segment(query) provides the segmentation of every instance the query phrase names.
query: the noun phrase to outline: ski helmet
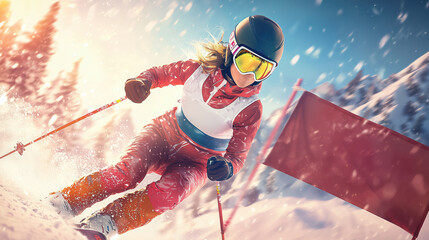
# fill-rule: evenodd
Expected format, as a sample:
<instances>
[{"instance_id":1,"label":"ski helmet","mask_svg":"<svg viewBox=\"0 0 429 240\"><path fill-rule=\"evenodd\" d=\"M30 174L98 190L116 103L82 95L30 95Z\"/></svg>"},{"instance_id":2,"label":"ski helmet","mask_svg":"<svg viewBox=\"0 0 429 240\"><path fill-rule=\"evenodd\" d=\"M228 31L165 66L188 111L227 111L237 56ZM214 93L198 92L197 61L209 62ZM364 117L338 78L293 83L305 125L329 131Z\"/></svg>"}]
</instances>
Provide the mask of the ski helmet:
<instances>
[{"instance_id":1,"label":"ski helmet","mask_svg":"<svg viewBox=\"0 0 429 240\"><path fill-rule=\"evenodd\" d=\"M282 30L278 24L272 20L262 15L255 15L246 18L239 23L231 34L228 46L229 50L234 49L235 45L246 47L257 54L278 64L282 56L284 45L284 36Z\"/></svg>"}]
</instances>

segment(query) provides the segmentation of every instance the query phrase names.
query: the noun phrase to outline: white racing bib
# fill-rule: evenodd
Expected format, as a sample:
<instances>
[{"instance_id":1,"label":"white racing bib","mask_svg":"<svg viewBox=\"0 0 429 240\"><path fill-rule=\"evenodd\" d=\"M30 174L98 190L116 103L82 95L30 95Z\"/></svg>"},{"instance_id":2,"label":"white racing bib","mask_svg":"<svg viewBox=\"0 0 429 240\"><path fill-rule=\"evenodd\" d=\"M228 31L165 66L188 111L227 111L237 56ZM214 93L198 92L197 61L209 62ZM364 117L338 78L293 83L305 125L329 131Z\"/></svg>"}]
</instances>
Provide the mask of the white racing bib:
<instances>
[{"instance_id":1,"label":"white racing bib","mask_svg":"<svg viewBox=\"0 0 429 240\"><path fill-rule=\"evenodd\" d=\"M226 80L218 87L213 90L205 103L202 92L203 84L210 74L204 72L200 65L184 84L181 101L181 106L177 109L176 114L178 124L182 131L195 142L204 147L218 151L225 151L233 134L233 122L235 118L241 111L254 102L258 100L258 96L254 95L248 98L244 97L239 97L226 107L219 109L213 108L207 104L217 91L227 83Z\"/></svg>"}]
</instances>

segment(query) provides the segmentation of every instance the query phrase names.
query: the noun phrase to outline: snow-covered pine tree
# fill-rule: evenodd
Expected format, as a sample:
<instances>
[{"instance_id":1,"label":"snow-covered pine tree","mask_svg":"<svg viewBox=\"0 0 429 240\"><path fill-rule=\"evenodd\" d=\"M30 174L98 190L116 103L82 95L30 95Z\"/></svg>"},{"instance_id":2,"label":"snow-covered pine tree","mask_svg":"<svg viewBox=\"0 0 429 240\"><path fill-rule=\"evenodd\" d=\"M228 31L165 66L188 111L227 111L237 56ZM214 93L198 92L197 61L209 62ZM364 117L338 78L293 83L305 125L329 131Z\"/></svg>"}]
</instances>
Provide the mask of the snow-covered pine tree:
<instances>
[{"instance_id":1,"label":"snow-covered pine tree","mask_svg":"<svg viewBox=\"0 0 429 240\"><path fill-rule=\"evenodd\" d=\"M14 82L14 87L13 92L14 96L18 96L30 101L35 99L36 97L37 90L43 86L43 78L45 77L47 64L50 58L53 54L53 37L56 32L54 24L60 8L59 2L52 4L48 13L37 23L33 32L27 33L28 42L19 43L17 54L11 57L12 68L10 69L9 76L10 80Z\"/></svg>"},{"instance_id":2,"label":"snow-covered pine tree","mask_svg":"<svg viewBox=\"0 0 429 240\"><path fill-rule=\"evenodd\" d=\"M0 3L0 87L7 91L14 85L14 81L9 77L9 73L13 66L11 63L11 58L13 55L14 48L16 45L16 38L19 34L21 26L21 23L16 23L10 26L9 22L11 14L10 9L10 1L6 0L1 0Z\"/></svg>"},{"instance_id":3,"label":"snow-covered pine tree","mask_svg":"<svg viewBox=\"0 0 429 240\"><path fill-rule=\"evenodd\" d=\"M105 166L106 166L106 153L108 150L108 145L110 145L110 141L112 137L111 135L113 134L116 123L117 125L117 120L115 116L114 116L102 127L103 131L99 131L97 137L96 135L95 143L93 148L94 152L94 158L92 162L96 167L97 168L101 168Z\"/></svg>"},{"instance_id":4,"label":"snow-covered pine tree","mask_svg":"<svg viewBox=\"0 0 429 240\"><path fill-rule=\"evenodd\" d=\"M60 74L51 84L47 92L39 94L38 100L39 104L45 104L46 108L43 112L45 113L45 117L43 119L48 121L49 126L52 128L57 128L76 119L80 113L81 105L81 101L80 96L77 91L77 86L79 79L79 68L81 60L77 60L74 64L72 71L64 74ZM79 143L79 134L80 129L79 124L69 126L66 130L56 133L62 139L60 147L70 149L74 149Z\"/></svg>"}]
</instances>

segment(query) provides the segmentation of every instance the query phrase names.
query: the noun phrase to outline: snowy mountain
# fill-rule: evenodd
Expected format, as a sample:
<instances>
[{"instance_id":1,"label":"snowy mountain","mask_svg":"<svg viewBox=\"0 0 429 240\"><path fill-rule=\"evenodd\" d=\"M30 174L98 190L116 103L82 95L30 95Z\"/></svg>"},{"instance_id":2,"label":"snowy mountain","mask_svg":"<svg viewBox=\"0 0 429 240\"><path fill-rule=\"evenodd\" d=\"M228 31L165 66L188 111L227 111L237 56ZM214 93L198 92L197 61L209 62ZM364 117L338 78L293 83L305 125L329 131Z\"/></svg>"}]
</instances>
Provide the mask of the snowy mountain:
<instances>
[{"instance_id":1,"label":"snowy mountain","mask_svg":"<svg viewBox=\"0 0 429 240\"><path fill-rule=\"evenodd\" d=\"M380 79L376 76L362 76L362 71L345 87L339 90L335 90L332 85L326 84L320 86L312 90L316 94L356 114L394 130L426 145L429 145L429 52L415 61L403 70L384 79Z\"/></svg>"},{"instance_id":2,"label":"snowy mountain","mask_svg":"<svg viewBox=\"0 0 429 240\"><path fill-rule=\"evenodd\" d=\"M303 239L367 239L374 240L389 239L400 240L411 239L410 235L398 227L361 209L355 207L318 189L271 168L261 165L246 194L243 202L226 233L226 239ZM66 222L54 214L50 208L39 201L50 192L69 184L80 175L78 162L74 161L78 156L59 156L49 154L53 140L49 139L43 143L28 149L23 157L17 156L0 161L0 239L8 240L31 239L82 239L72 229L72 224L111 201L114 196L93 207L71 221ZM316 94L350 111L395 130L429 146L429 52L418 59L402 71L384 79L373 76L364 76L361 72L344 88L338 90L326 82L311 91ZM220 239L219 220L216 201L215 183L209 182L204 188L187 199L174 210L165 213L146 226L129 232L121 236L120 240L155 239L167 240L176 239ZM281 110L277 110L268 118L263 120L261 127L256 137L244 168L230 180L221 183L222 200L224 211L224 220L228 219L232 209L255 163L255 159L279 117ZM0 97L0 115L9 117L3 120L1 152L6 152L15 139L25 139L28 133L38 133L40 129L28 123L30 119L20 107ZM421 231L419 239L429 239L429 225L427 220ZM157 176L150 176L136 188L144 187L148 182L155 180ZM45 160L54 156L55 165Z\"/></svg>"}]
</instances>

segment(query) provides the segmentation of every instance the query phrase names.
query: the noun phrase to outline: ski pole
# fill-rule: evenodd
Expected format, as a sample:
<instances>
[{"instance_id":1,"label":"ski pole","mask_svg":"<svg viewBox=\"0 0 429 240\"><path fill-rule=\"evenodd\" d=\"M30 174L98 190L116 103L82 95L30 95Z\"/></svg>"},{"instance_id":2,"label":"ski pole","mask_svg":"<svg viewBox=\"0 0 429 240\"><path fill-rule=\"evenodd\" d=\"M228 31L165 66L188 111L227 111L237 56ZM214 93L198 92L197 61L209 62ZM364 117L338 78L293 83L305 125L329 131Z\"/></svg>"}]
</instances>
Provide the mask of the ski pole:
<instances>
[{"instance_id":1,"label":"ski pole","mask_svg":"<svg viewBox=\"0 0 429 240\"><path fill-rule=\"evenodd\" d=\"M225 239L224 232L225 234L224 227L223 218L221 202L220 188L220 184L221 183L217 182L216 189L217 195L218 209L219 213L220 225L222 240L226 240Z\"/></svg>"},{"instance_id":2,"label":"ski pole","mask_svg":"<svg viewBox=\"0 0 429 240\"><path fill-rule=\"evenodd\" d=\"M265 157L268 150L278 131L283 120L286 115L287 111L292 103L296 95L297 91L302 90L302 88L300 87L303 80L302 78L298 79L293 88L292 94L285 105L282 110L281 117L277 121L267 140L260 153L257 157L255 165L246 182L244 188L241 189L241 194L224 226L224 231L226 231L231 222L235 215L241 202L242 201L247 190L250 185L250 183L255 176L256 176L257 170L262 163L263 158Z\"/></svg>"},{"instance_id":3,"label":"ski pole","mask_svg":"<svg viewBox=\"0 0 429 240\"><path fill-rule=\"evenodd\" d=\"M127 99L127 97L126 96L103 106L84 115L60 127L36 139L26 144L25 145L20 142L17 143L14 150L0 157L0 159L1 159L15 152L18 152L22 156L25 149L25 147L26 147L44 138L60 131L86 118L95 114Z\"/></svg>"}]
</instances>

